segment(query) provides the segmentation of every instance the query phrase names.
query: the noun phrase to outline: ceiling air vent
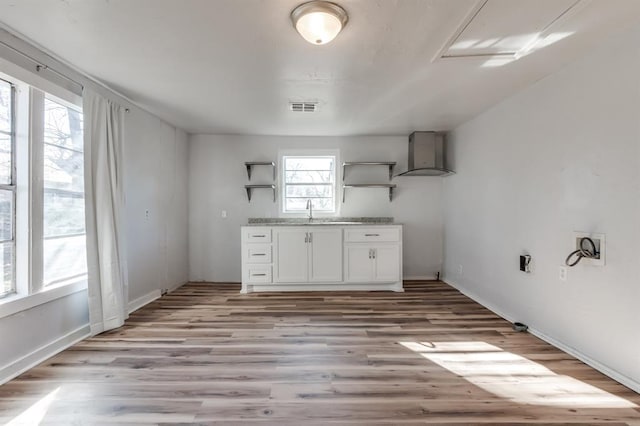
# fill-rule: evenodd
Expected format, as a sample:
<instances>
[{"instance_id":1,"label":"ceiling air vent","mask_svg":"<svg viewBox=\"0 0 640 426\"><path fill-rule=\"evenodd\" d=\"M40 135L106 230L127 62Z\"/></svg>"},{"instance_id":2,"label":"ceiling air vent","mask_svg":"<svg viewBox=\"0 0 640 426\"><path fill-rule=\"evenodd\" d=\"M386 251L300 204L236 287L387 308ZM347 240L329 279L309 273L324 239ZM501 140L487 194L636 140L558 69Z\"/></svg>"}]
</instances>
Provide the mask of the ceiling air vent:
<instances>
[{"instance_id":1,"label":"ceiling air vent","mask_svg":"<svg viewBox=\"0 0 640 426\"><path fill-rule=\"evenodd\" d=\"M317 111L317 103L315 102L290 102L289 105L290 110L294 112L299 112L312 113Z\"/></svg>"}]
</instances>

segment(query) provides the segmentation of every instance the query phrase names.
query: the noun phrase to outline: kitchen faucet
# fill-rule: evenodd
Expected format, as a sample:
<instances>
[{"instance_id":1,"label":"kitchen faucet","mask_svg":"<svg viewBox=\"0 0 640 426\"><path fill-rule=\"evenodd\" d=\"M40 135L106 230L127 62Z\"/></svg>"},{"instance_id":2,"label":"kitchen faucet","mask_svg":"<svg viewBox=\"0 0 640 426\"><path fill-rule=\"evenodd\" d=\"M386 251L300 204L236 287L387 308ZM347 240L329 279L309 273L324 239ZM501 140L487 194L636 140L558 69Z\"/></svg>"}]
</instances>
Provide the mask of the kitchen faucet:
<instances>
[{"instance_id":1,"label":"kitchen faucet","mask_svg":"<svg viewBox=\"0 0 640 426\"><path fill-rule=\"evenodd\" d=\"M308 210L309 211L308 216L309 221L311 222L313 219L313 211L312 200L310 199L308 199L306 205L306 210Z\"/></svg>"}]
</instances>

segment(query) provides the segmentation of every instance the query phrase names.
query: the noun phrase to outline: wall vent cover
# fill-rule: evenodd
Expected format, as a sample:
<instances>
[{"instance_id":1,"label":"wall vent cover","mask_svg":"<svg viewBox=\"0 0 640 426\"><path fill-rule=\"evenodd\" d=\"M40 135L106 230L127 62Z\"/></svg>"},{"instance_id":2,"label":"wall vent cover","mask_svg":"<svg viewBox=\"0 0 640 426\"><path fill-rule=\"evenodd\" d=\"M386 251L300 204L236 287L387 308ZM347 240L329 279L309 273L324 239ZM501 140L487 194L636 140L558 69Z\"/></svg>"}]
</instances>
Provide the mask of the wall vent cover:
<instances>
[{"instance_id":1,"label":"wall vent cover","mask_svg":"<svg viewBox=\"0 0 640 426\"><path fill-rule=\"evenodd\" d=\"M290 101L289 106L290 111L297 112L313 113L317 111L317 102L291 102Z\"/></svg>"}]
</instances>

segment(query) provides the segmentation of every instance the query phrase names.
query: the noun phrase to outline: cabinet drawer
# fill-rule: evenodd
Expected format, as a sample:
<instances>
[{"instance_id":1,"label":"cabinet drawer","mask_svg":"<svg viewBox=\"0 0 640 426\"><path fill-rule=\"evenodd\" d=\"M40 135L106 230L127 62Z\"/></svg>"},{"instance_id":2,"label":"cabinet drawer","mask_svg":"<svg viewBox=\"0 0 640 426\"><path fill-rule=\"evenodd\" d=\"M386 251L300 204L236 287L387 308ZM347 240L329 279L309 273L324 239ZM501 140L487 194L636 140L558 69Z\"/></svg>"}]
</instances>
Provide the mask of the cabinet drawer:
<instances>
[{"instance_id":1,"label":"cabinet drawer","mask_svg":"<svg viewBox=\"0 0 640 426\"><path fill-rule=\"evenodd\" d=\"M243 229L243 237L245 242L260 242L269 243L272 241L271 228L259 227L249 227Z\"/></svg>"},{"instance_id":2,"label":"cabinet drawer","mask_svg":"<svg viewBox=\"0 0 640 426\"><path fill-rule=\"evenodd\" d=\"M272 248L270 244L258 244L253 243L245 245L245 261L248 263L271 263L272 257Z\"/></svg>"},{"instance_id":3,"label":"cabinet drawer","mask_svg":"<svg viewBox=\"0 0 640 426\"><path fill-rule=\"evenodd\" d=\"M374 228L355 228L351 229L349 228L345 229L345 242L396 242L400 241L400 236L401 228L376 227Z\"/></svg>"},{"instance_id":4,"label":"cabinet drawer","mask_svg":"<svg viewBox=\"0 0 640 426\"><path fill-rule=\"evenodd\" d=\"M252 283L272 283L272 270L270 265L246 265L244 273L245 278L245 282Z\"/></svg>"}]
</instances>

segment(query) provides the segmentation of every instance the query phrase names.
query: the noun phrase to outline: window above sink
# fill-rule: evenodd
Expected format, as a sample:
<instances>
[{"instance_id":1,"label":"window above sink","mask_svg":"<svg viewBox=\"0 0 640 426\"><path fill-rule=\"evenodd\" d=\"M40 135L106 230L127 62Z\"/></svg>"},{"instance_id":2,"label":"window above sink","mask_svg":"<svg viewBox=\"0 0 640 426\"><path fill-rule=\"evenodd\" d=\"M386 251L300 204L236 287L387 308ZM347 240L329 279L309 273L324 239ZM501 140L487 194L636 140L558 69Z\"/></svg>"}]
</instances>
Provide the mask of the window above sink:
<instances>
[{"instance_id":1,"label":"window above sink","mask_svg":"<svg viewBox=\"0 0 640 426\"><path fill-rule=\"evenodd\" d=\"M336 165L338 160L337 151L328 152L323 150L315 151L310 151L291 152L281 155L281 162L282 166L281 177L282 181L281 212L285 214L306 214L308 200L312 202L313 211L322 214L334 214L338 211Z\"/></svg>"}]
</instances>

